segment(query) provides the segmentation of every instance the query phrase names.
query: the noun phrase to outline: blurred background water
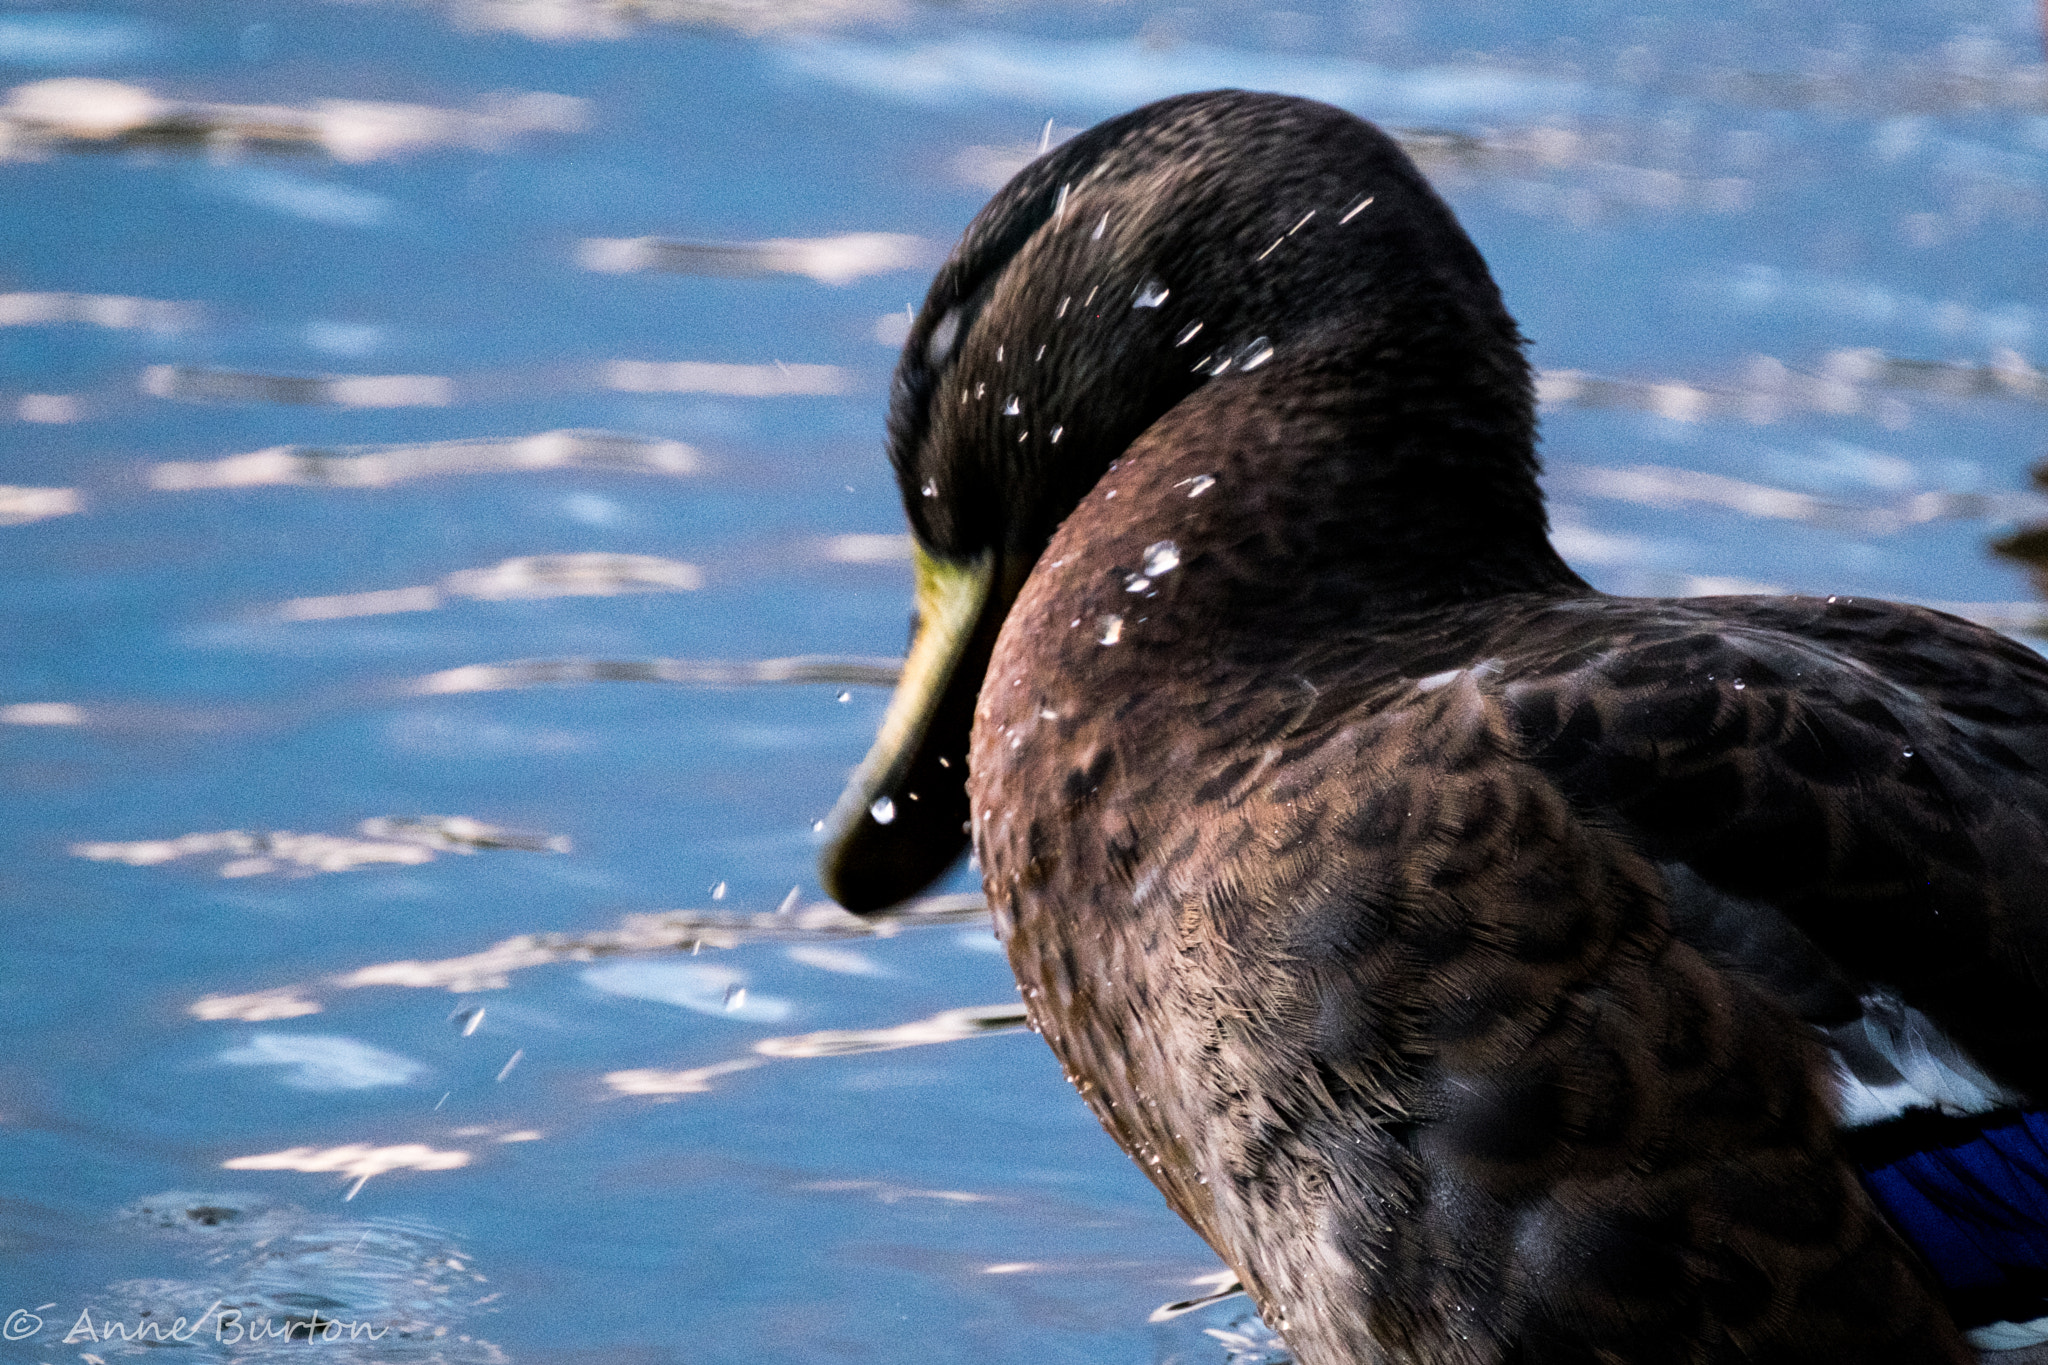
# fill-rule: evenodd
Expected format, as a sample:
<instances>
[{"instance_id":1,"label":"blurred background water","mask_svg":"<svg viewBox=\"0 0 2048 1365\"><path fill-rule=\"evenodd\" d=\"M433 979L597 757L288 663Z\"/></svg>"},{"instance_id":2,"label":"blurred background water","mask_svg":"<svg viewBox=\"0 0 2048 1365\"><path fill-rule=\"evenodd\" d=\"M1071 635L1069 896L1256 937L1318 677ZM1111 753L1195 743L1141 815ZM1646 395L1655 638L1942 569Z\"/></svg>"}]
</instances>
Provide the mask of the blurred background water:
<instances>
[{"instance_id":1,"label":"blurred background water","mask_svg":"<svg viewBox=\"0 0 2048 1365\"><path fill-rule=\"evenodd\" d=\"M996 0L209 0L208 4L0 6L0 966L0 1362L104 1362L185 1316L185 1349L222 1360L312 1349L333 1360L1257 1362L1276 1350L1240 1299L1154 1323L1155 1307L1214 1289L1217 1263L1098 1129L1017 1017L1014 989L961 870L938 898L870 931L819 902L812 831L872 733L907 620L909 550L879 444L889 367L930 270L983 199L1042 145L1153 97L1228 84L1329 99L1394 129L1464 217L1534 344L1559 545L1596 584L1616 592L1826 591L1935 603L2038 641L2048 622L2028 568L2048 544L2048 502L2032 479L2048 430L2048 75L2034 0L1701 5L1480 0L1009 4Z\"/></svg>"}]
</instances>

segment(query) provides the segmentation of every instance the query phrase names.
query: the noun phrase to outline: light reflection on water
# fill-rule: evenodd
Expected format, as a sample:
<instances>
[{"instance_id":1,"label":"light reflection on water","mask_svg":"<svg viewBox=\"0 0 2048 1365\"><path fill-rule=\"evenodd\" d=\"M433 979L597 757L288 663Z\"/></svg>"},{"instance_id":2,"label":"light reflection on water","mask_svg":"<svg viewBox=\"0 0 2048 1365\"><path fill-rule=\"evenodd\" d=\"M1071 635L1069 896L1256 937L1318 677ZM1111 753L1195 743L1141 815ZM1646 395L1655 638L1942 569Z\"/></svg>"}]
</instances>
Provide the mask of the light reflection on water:
<instances>
[{"instance_id":1,"label":"light reflection on water","mask_svg":"<svg viewBox=\"0 0 2048 1365\"><path fill-rule=\"evenodd\" d=\"M958 1361L1265 1360L1276 1346L1238 1298L1148 1323L1153 1308L1215 1292L1214 1261L1101 1133L1030 1036L964 870L944 895L875 922L815 902L811 830L874 729L904 635L909 548L878 446L889 366L933 262L987 194L1043 147L1147 97L1224 83L1320 94L1387 123L1465 217L1535 344L1558 544L1583 573L1621 593L1816 590L1929 601L2008 630L2040 633L2048 503L2029 470L2048 453L2048 71L2030 7L1638 8L1594 21L1551 5L848 5L835 0L460 0L103 14L0 15L0 159L14 250L0 288L0 561L0 744L11 1044L0 1075L0 1312L56 1304L0 1361L156 1350L122 1338L60 1345L82 1311L129 1326L230 1301L272 1324L371 1319L399 1336L316 1347L354 1357L479 1363L600 1352L656 1362L919 1356ZM308 1343L209 1336L196 1349L239 1360Z\"/></svg>"}]
</instances>

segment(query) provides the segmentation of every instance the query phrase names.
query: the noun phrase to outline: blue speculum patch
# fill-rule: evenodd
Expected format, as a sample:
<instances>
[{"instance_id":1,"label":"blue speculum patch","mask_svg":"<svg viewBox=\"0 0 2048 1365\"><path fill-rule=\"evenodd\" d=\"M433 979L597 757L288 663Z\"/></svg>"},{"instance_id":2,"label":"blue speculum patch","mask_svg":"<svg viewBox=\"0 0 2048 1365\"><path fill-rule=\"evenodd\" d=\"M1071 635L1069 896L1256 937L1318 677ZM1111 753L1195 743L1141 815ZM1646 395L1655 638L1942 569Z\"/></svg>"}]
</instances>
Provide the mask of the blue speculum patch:
<instances>
[{"instance_id":1,"label":"blue speculum patch","mask_svg":"<svg viewBox=\"0 0 2048 1365\"><path fill-rule=\"evenodd\" d=\"M1973 1327L1996 1321L2025 1321L2048 1314L2048 1115L2007 1109L1955 1118L1923 1109L1850 1136L1850 1150L1857 1156L1866 1188L1939 1278L1962 1325Z\"/></svg>"}]
</instances>

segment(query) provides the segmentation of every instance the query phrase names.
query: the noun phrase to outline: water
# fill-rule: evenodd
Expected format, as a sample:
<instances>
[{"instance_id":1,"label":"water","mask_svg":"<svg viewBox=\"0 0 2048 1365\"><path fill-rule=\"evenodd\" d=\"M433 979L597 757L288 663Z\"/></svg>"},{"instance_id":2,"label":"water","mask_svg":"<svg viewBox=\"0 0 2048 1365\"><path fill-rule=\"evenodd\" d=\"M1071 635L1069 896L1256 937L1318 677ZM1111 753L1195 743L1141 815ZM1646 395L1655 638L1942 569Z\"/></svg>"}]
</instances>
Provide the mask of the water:
<instances>
[{"instance_id":1,"label":"water","mask_svg":"<svg viewBox=\"0 0 2048 1365\"><path fill-rule=\"evenodd\" d=\"M650 0L630 13L574 0L310 1L0 13L7 274L0 276L0 609L7 1048L0 1050L0 1292L5 1362L136 1355L144 1323L176 1324L209 1357L314 1349L353 1359L1184 1361L1264 1358L1274 1345L1238 1299L1151 1323L1153 1308L1213 1291L1216 1263L1088 1117L1022 1019L1006 967L970 902L940 901L871 935L817 904L813 831L878 722L909 602L908 544L878 444L890 365L931 266L988 193L1041 146L1150 97L1228 83L1327 97L1395 127L1471 227L1534 344L1559 545L1595 583L1622 593L1792 589L1937 602L2020 633L2045 629L2025 558L2048 547L2048 504L2029 479L2048 434L2048 107L2038 11L2029 3L1789 7L1305 4L946 6Z\"/></svg>"}]
</instances>

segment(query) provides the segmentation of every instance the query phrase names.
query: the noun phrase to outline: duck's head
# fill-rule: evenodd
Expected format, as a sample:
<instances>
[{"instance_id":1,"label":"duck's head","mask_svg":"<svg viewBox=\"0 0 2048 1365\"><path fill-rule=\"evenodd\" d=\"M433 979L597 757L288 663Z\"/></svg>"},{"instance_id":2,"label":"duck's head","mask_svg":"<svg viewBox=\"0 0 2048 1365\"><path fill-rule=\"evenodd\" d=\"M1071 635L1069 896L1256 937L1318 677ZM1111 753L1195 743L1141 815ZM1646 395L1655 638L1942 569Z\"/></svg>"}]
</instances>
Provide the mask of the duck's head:
<instances>
[{"instance_id":1,"label":"duck's head","mask_svg":"<svg viewBox=\"0 0 2048 1365\"><path fill-rule=\"evenodd\" d=\"M856 913L883 909L923 890L966 845L966 757L975 702L1002 621L1055 529L1132 441L1199 388L1274 379L1283 365L1322 356L1314 383L1405 382L1403 371L1428 370L1419 404L1457 408L1452 420L1517 449L1533 495L1532 400L1519 336L1477 251L1398 145L1369 124L1326 104L1225 90L1168 99L1102 124L1032 162L979 213L938 275L912 327L893 381L889 449L914 536L917 628L903 674L874 746L830 816L820 873L827 892Z\"/></svg>"}]
</instances>

